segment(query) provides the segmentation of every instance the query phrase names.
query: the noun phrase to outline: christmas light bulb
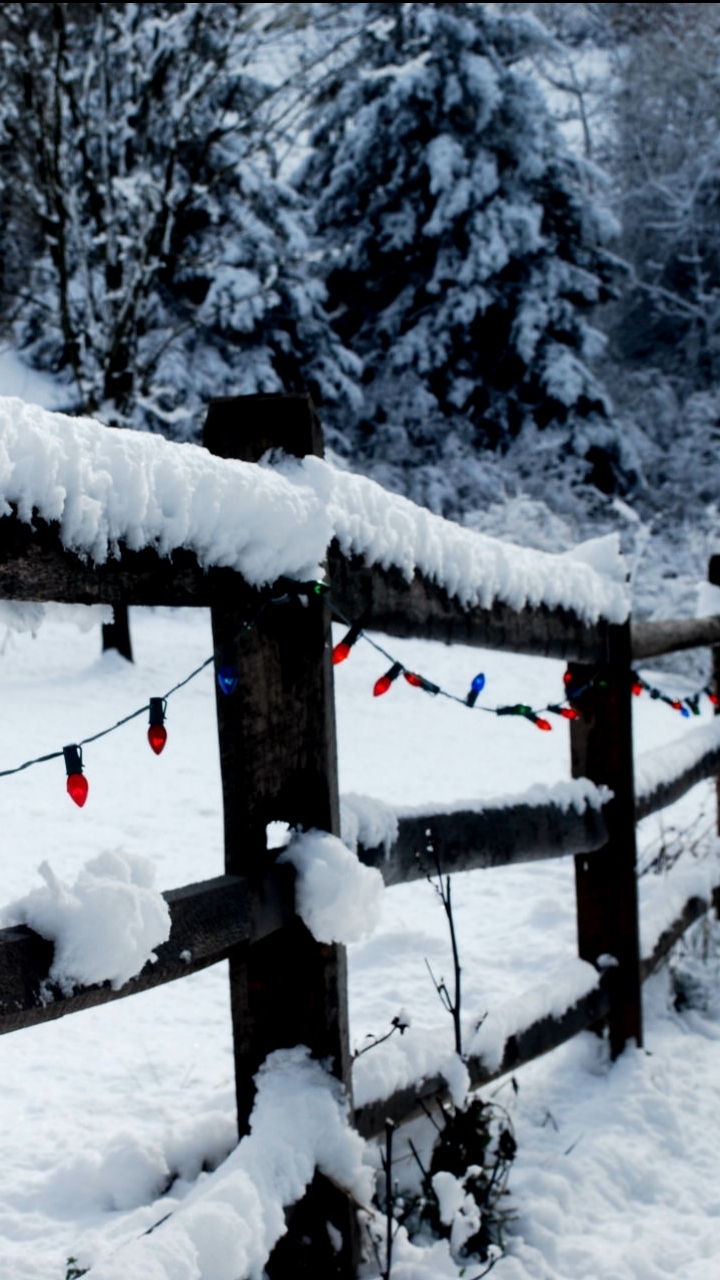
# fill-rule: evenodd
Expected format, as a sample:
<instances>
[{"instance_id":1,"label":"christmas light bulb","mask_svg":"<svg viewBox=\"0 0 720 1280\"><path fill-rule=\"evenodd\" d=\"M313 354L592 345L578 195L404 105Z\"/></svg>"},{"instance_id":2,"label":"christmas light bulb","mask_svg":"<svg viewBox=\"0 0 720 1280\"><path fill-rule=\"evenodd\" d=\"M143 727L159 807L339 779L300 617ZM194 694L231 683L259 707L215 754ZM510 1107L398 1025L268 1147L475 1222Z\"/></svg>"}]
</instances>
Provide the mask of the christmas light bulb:
<instances>
[{"instance_id":1,"label":"christmas light bulb","mask_svg":"<svg viewBox=\"0 0 720 1280\"><path fill-rule=\"evenodd\" d=\"M158 755L162 752L167 740L167 731L164 726L166 707L166 700L160 697L152 697L149 702L149 726L147 734L149 744L154 753Z\"/></svg>"},{"instance_id":2,"label":"christmas light bulb","mask_svg":"<svg viewBox=\"0 0 720 1280\"><path fill-rule=\"evenodd\" d=\"M578 720L580 716L578 711L571 707L552 707L548 710L557 710L558 714L567 720L574 721Z\"/></svg>"},{"instance_id":3,"label":"christmas light bulb","mask_svg":"<svg viewBox=\"0 0 720 1280\"><path fill-rule=\"evenodd\" d=\"M239 679L239 675L237 667L232 665L222 665L217 672L217 679L221 692L227 696L231 695L237 687Z\"/></svg>"},{"instance_id":4,"label":"christmas light bulb","mask_svg":"<svg viewBox=\"0 0 720 1280\"><path fill-rule=\"evenodd\" d=\"M533 717L535 725L539 729L543 731L552 731L552 726L549 721L545 720L544 718L535 716Z\"/></svg>"},{"instance_id":5,"label":"christmas light bulb","mask_svg":"<svg viewBox=\"0 0 720 1280\"><path fill-rule=\"evenodd\" d=\"M333 664L336 665L346 660L350 653L352 648L362 632L361 624L357 623L352 626L339 643L335 645L332 656Z\"/></svg>"},{"instance_id":6,"label":"christmas light bulb","mask_svg":"<svg viewBox=\"0 0 720 1280\"><path fill-rule=\"evenodd\" d=\"M71 798L78 807L83 807L86 801L88 795L89 787L87 780L82 773L75 773L67 776L67 792Z\"/></svg>"},{"instance_id":7,"label":"christmas light bulb","mask_svg":"<svg viewBox=\"0 0 720 1280\"><path fill-rule=\"evenodd\" d=\"M63 752L67 774L66 788L70 797L78 807L83 807L88 796L89 784L82 771L82 749L73 743L63 748Z\"/></svg>"},{"instance_id":8,"label":"christmas light bulb","mask_svg":"<svg viewBox=\"0 0 720 1280\"><path fill-rule=\"evenodd\" d=\"M631 688L633 696L641 696L643 689L642 683L641 685L638 680L632 684Z\"/></svg>"},{"instance_id":9,"label":"christmas light bulb","mask_svg":"<svg viewBox=\"0 0 720 1280\"><path fill-rule=\"evenodd\" d=\"M471 707L474 706L478 696L485 686L486 680L484 673L478 673L472 681L470 690L466 698L466 704Z\"/></svg>"},{"instance_id":10,"label":"christmas light bulb","mask_svg":"<svg viewBox=\"0 0 720 1280\"><path fill-rule=\"evenodd\" d=\"M437 695L440 691L440 687L416 673L405 671L403 673L407 682L413 686L433 695Z\"/></svg>"},{"instance_id":11,"label":"christmas light bulb","mask_svg":"<svg viewBox=\"0 0 720 1280\"><path fill-rule=\"evenodd\" d=\"M147 735L149 744L154 753L158 755L162 752L167 740L167 731L163 725L151 725L148 729Z\"/></svg>"},{"instance_id":12,"label":"christmas light bulb","mask_svg":"<svg viewBox=\"0 0 720 1280\"><path fill-rule=\"evenodd\" d=\"M373 695L376 697L384 695L390 688L393 682L396 680L403 670L402 664L398 663L394 663L392 667L382 676L376 681L373 690Z\"/></svg>"}]
</instances>

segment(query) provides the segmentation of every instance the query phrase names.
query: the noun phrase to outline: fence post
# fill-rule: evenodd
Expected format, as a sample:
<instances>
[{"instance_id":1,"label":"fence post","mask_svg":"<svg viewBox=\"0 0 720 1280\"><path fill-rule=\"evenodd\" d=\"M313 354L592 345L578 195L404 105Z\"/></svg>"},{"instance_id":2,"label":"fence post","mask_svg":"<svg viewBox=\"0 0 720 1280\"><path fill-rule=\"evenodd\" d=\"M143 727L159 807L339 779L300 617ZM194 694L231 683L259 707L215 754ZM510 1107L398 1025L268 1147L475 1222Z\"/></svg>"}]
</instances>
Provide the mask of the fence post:
<instances>
[{"instance_id":1,"label":"fence post","mask_svg":"<svg viewBox=\"0 0 720 1280\"><path fill-rule=\"evenodd\" d=\"M713 646L712 651L712 672L711 681L715 695L720 696L720 646ZM715 555L710 558L708 568L708 581L715 586L720 587L720 555ZM717 808L717 830L720 835L720 774L716 780ZM720 894L716 894L716 910L720 915ZM715 705L715 715L720 714L720 705Z\"/></svg>"},{"instance_id":2,"label":"fence post","mask_svg":"<svg viewBox=\"0 0 720 1280\"><path fill-rule=\"evenodd\" d=\"M612 1057L616 1057L630 1038L642 1045L639 930L637 893L630 669L631 665L630 621L622 626L608 626L606 662L598 665L570 664L571 689L586 689L574 703L581 717L571 723L571 756L573 777L584 776L613 790L614 796L605 809L609 841L600 851L575 856L578 945L580 957L594 964L601 955L613 956L619 964L607 974L611 989L611 1009L608 1019Z\"/></svg>"},{"instance_id":3,"label":"fence post","mask_svg":"<svg viewBox=\"0 0 720 1280\"><path fill-rule=\"evenodd\" d=\"M260 879L277 855L266 848L266 825L276 820L339 834L339 819L330 612L319 595L302 603L296 599L266 608L255 628L243 637L237 655L239 684L230 697L216 689L224 810L226 872ZM237 949L229 961L239 1134L246 1133L254 1094L252 1078L266 1056L277 1049L307 1044L316 1058L327 1059L352 1098L348 1036L345 948L318 944L297 916L286 928L255 944ZM213 399L204 428L204 443L212 453L255 463L270 448L281 448L292 455L323 454L322 433L309 395L281 395ZM267 1267L268 1276L355 1276L358 1262L357 1226L349 1201L317 1174L310 1193L288 1216L288 1233L279 1243ZM212 604L212 626L216 654L232 644L246 616L236 602L226 596ZM328 1220L342 1233L343 1245L338 1253L331 1246Z\"/></svg>"}]
</instances>

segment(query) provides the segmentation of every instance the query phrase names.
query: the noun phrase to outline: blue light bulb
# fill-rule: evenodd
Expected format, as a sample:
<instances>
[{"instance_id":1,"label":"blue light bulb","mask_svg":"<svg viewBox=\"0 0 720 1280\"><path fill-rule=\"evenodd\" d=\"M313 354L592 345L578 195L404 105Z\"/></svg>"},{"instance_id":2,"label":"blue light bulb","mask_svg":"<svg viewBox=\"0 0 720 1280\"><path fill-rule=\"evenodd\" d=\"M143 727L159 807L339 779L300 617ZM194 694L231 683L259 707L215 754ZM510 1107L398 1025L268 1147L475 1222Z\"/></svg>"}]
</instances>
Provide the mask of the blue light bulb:
<instances>
[{"instance_id":1,"label":"blue light bulb","mask_svg":"<svg viewBox=\"0 0 720 1280\"><path fill-rule=\"evenodd\" d=\"M479 673L473 680L471 686L471 691L477 695L484 689L486 681L484 673Z\"/></svg>"},{"instance_id":2,"label":"blue light bulb","mask_svg":"<svg viewBox=\"0 0 720 1280\"><path fill-rule=\"evenodd\" d=\"M239 679L239 674L237 668L233 666L222 666L217 673L217 678L220 689L225 695L231 695L237 687Z\"/></svg>"}]
</instances>

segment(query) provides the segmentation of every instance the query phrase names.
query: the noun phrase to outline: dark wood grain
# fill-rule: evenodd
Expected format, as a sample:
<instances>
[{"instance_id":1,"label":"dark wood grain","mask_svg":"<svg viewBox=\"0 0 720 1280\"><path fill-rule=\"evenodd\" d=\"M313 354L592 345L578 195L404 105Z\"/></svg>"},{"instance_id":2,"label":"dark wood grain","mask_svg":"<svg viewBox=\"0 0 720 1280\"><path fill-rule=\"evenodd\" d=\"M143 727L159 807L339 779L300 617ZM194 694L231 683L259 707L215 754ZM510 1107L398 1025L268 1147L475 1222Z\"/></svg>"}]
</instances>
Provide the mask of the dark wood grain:
<instances>
[{"instance_id":1,"label":"dark wood grain","mask_svg":"<svg viewBox=\"0 0 720 1280\"><path fill-rule=\"evenodd\" d=\"M573 808L565 810L554 804L536 805L519 804L508 808L459 811L448 814L427 814L399 817L397 840L386 853L385 847L371 848L358 847L358 855L363 862L379 868L386 885L397 885L422 878L435 867L434 859L426 854L429 843L437 855L443 874L558 857L595 850L607 843L607 829L602 811L588 807L580 814Z\"/></svg>"},{"instance_id":2,"label":"dark wood grain","mask_svg":"<svg viewBox=\"0 0 720 1280\"><path fill-rule=\"evenodd\" d=\"M420 638L557 658L596 661L605 653L607 623L589 627L569 610L540 607L516 610L497 601L491 609L467 608L440 586L416 572L410 583L399 569L368 565L358 557L344 557L334 542L328 552L328 571L334 605L352 622L363 618L365 627L391 636Z\"/></svg>"},{"instance_id":3,"label":"dark wood grain","mask_svg":"<svg viewBox=\"0 0 720 1280\"><path fill-rule=\"evenodd\" d=\"M720 617L713 616L705 618L651 621L633 623L631 627L631 649L633 662L669 653L713 645L720 643Z\"/></svg>"},{"instance_id":4,"label":"dark wood grain","mask_svg":"<svg viewBox=\"0 0 720 1280\"><path fill-rule=\"evenodd\" d=\"M171 915L171 932L168 941L156 948L157 962L148 962L140 974L115 991L108 983L79 987L68 995L47 981L54 953L53 945L25 926L0 930L0 1034L57 1019L67 1014L126 997L183 977L226 958L240 944L256 943L282 928L294 913L294 877L291 867L279 868L262 884L251 884L244 877L224 876L164 893Z\"/></svg>"},{"instance_id":5,"label":"dark wood grain","mask_svg":"<svg viewBox=\"0 0 720 1280\"><path fill-rule=\"evenodd\" d=\"M35 515L32 524L20 520L15 513L0 518L0 598L23 601L121 605L210 606L215 598L221 598L229 591L243 596L248 610L255 608L260 598L232 569L215 568L206 572L199 564L194 552L177 548L168 556L162 556L151 546L135 552L120 544L117 555L100 564L81 557L63 546L58 525L48 523Z\"/></svg>"},{"instance_id":6,"label":"dark wood grain","mask_svg":"<svg viewBox=\"0 0 720 1280\"><path fill-rule=\"evenodd\" d=\"M637 896L630 665L630 625L609 628L607 662L601 666L570 665L571 689L584 690L574 703L581 717L571 723L571 760L573 777L586 777L613 790L613 797L603 809L608 830L608 843L597 852L583 853L575 858L578 937L579 956L594 964L603 953L615 957L619 966L608 971L612 1002L609 1018L610 1042L613 1055L619 1054L630 1038L642 1044L638 905Z\"/></svg>"}]
</instances>

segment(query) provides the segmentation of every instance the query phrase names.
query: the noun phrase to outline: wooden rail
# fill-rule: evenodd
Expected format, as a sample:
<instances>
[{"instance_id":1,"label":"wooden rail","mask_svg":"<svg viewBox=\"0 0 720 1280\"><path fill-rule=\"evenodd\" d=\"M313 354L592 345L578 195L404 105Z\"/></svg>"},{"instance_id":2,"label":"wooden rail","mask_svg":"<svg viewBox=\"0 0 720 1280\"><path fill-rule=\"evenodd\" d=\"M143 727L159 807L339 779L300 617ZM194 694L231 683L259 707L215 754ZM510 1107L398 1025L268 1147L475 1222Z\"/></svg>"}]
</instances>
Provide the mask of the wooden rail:
<instances>
[{"instance_id":1,"label":"wooden rail","mask_svg":"<svg viewBox=\"0 0 720 1280\"><path fill-rule=\"evenodd\" d=\"M115 991L108 983L79 987L68 995L47 980L53 957L53 945L25 926L0 930L0 1034L51 1021L70 1013L113 1001L177 979L227 958L238 945L256 943L278 931L294 917L294 875L291 867L279 867L258 886L241 876L224 876L170 891L163 895L171 911L171 937L156 949L157 961L147 963L140 974Z\"/></svg>"},{"instance_id":2,"label":"wooden rail","mask_svg":"<svg viewBox=\"0 0 720 1280\"><path fill-rule=\"evenodd\" d=\"M422 856L430 838L443 874L564 856L580 852L589 852L601 848L607 842L607 829L602 811L588 805L580 815L574 808L564 809L555 804L532 805L520 804L494 809L457 811L445 814L430 813L399 817L397 838L390 849L358 847L358 855L365 864L379 867L386 885L395 885L423 878L435 868Z\"/></svg>"},{"instance_id":3,"label":"wooden rail","mask_svg":"<svg viewBox=\"0 0 720 1280\"><path fill-rule=\"evenodd\" d=\"M715 616L697 619L665 620L633 623L631 627L632 660L637 661L674 652L720 644L720 617Z\"/></svg>"}]
</instances>

